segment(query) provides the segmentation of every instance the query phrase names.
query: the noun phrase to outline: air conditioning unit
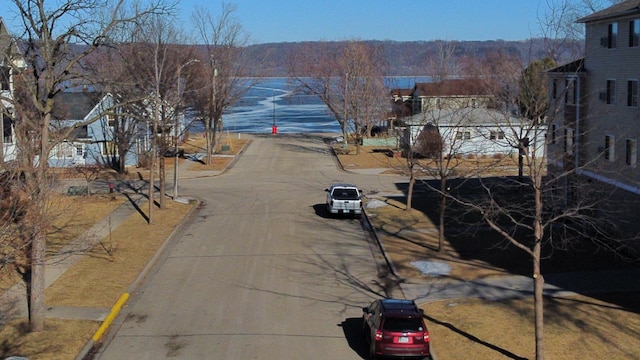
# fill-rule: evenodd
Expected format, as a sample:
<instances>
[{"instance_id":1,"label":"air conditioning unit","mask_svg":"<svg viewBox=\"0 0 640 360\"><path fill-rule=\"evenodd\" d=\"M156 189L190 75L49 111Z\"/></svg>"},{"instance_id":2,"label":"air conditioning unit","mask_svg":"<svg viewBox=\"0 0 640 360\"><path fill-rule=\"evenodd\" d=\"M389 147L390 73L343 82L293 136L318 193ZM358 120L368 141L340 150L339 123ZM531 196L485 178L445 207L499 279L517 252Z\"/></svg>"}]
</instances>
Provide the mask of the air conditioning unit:
<instances>
[{"instance_id":1,"label":"air conditioning unit","mask_svg":"<svg viewBox=\"0 0 640 360\"><path fill-rule=\"evenodd\" d=\"M607 99L607 95L606 91L601 91L603 92L599 92L599 100L602 101L606 101Z\"/></svg>"}]
</instances>

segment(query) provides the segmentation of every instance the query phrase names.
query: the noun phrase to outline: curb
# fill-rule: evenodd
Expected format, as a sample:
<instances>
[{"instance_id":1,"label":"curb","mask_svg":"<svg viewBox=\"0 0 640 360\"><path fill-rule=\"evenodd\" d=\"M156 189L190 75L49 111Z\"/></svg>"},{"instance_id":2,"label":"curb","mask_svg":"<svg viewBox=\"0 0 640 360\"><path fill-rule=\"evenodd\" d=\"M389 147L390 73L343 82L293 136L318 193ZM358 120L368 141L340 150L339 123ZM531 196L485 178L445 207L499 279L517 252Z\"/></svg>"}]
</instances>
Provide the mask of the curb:
<instances>
[{"instance_id":1,"label":"curb","mask_svg":"<svg viewBox=\"0 0 640 360\"><path fill-rule=\"evenodd\" d=\"M85 344L74 360L83 360L93 351L95 346L118 315L123 307L129 299L131 294L137 289L149 273L158 260L164 253L166 248L171 242L176 233L180 231L191 221L193 214L201 208L203 201L196 198L188 198L198 203L189 211L180 223L176 227L158 249L154 255L142 270L134 281L128 288L127 292L123 293L101 325L91 338Z\"/></svg>"}]
</instances>

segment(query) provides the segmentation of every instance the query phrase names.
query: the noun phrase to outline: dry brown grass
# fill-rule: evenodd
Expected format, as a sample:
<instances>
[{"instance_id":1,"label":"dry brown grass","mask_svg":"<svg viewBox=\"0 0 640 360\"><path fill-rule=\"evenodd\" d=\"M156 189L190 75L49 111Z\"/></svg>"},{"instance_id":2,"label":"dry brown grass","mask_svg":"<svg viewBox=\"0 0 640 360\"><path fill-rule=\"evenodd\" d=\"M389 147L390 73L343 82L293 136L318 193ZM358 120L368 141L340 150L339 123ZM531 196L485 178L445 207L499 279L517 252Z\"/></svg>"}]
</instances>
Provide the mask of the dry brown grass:
<instances>
[{"instance_id":1,"label":"dry brown grass","mask_svg":"<svg viewBox=\"0 0 640 360\"><path fill-rule=\"evenodd\" d=\"M250 140L246 138L239 139L234 136L224 136L218 147L218 154L212 158L211 164L206 164L192 161L192 160L181 159L181 161L189 161L193 163L189 166L189 171L219 171L225 169L233 160L233 155L237 155ZM202 134L193 134L183 145L186 154L202 153L206 153L206 142ZM222 151L222 145L230 147L228 151Z\"/></svg>"},{"instance_id":2,"label":"dry brown grass","mask_svg":"<svg viewBox=\"0 0 640 360\"><path fill-rule=\"evenodd\" d=\"M75 359L87 341L98 328L100 323L92 321L48 319L45 320L45 330L41 332L30 332L27 319L17 319L6 325L0 332L0 357L19 356L26 357L31 360L64 360Z\"/></svg>"},{"instance_id":3,"label":"dry brown grass","mask_svg":"<svg viewBox=\"0 0 640 360\"><path fill-rule=\"evenodd\" d=\"M84 258L69 269L55 282L46 291L46 302L48 306L111 307L135 279L193 205L186 205L175 202L167 202L167 208L163 210L157 210L154 214L154 225L148 225L145 219L139 214L132 215L122 224L112 232L109 239L105 239L113 248L113 254L106 253L102 247L97 246L90 255Z\"/></svg>"},{"instance_id":4,"label":"dry brown grass","mask_svg":"<svg viewBox=\"0 0 640 360\"><path fill-rule=\"evenodd\" d=\"M55 254L90 228L98 221L106 216L124 201L124 198L117 198L114 200L109 196L97 195L80 197L55 194L51 198L48 210L52 217L52 222L47 233L47 257ZM2 268L0 271L0 290L6 289L21 281L17 273L10 268Z\"/></svg>"},{"instance_id":5,"label":"dry brown grass","mask_svg":"<svg viewBox=\"0 0 640 360\"><path fill-rule=\"evenodd\" d=\"M531 299L521 299L497 301L486 301L475 299L433 302L422 306L425 311L431 336L438 359L458 359L471 358L475 360L514 359L533 359L535 351L533 317L533 303ZM637 301L639 293L603 295L602 300L584 296L547 299L545 310L545 356L549 359L639 359L640 316Z\"/></svg>"},{"instance_id":6,"label":"dry brown grass","mask_svg":"<svg viewBox=\"0 0 640 360\"><path fill-rule=\"evenodd\" d=\"M47 248L48 254L56 254L60 249L68 244L110 213L125 201L125 197L113 197L105 195L81 196L68 196L55 194L52 199L49 211L53 216L53 221L51 226L47 235Z\"/></svg>"}]
</instances>

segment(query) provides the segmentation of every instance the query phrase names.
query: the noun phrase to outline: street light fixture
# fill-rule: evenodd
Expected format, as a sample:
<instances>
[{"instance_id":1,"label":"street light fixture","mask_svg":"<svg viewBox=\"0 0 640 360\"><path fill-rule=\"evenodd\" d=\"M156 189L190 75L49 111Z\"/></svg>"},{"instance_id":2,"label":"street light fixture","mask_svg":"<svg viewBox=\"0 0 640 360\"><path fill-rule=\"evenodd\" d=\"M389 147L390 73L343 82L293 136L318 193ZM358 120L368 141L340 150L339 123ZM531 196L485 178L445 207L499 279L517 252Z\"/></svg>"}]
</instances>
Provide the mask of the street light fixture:
<instances>
[{"instance_id":1,"label":"street light fixture","mask_svg":"<svg viewBox=\"0 0 640 360\"><path fill-rule=\"evenodd\" d=\"M179 131L179 121L181 113L181 109L180 109L182 97L181 76L181 72L183 68L194 63L200 62L198 59L192 59L178 67L177 72L177 87L178 99L176 113L175 117L174 134L175 139L174 150L174 164L173 199L176 202L178 198L178 171L179 151L178 147Z\"/></svg>"}]
</instances>

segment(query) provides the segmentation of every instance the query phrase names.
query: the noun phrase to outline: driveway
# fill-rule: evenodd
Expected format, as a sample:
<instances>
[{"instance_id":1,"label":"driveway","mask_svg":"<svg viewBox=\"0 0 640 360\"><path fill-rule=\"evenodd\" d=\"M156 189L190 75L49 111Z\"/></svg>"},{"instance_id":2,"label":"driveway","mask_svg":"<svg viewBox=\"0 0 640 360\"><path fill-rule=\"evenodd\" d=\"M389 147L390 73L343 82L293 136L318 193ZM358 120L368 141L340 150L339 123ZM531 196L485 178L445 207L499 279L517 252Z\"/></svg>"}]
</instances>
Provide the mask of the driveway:
<instances>
[{"instance_id":1,"label":"driveway","mask_svg":"<svg viewBox=\"0 0 640 360\"><path fill-rule=\"evenodd\" d=\"M367 191L394 191L393 180L388 177L366 176L341 172L321 137L310 135L257 136L230 170L219 176L181 181L180 194L200 197L206 203L185 230L174 237L171 244L144 284L121 313L97 359L157 359L166 358L189 359L362 359L366 352L359 336L359 320L362 306L373 299L389 295L395 290L381 280L386 274L380 252L358 220L329 218L324 209L324 188L334 181L357 182Z\"/></svg>"}]
</instances>

